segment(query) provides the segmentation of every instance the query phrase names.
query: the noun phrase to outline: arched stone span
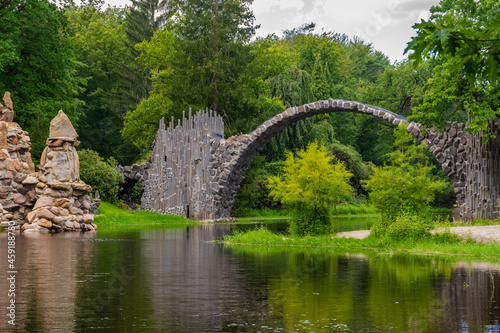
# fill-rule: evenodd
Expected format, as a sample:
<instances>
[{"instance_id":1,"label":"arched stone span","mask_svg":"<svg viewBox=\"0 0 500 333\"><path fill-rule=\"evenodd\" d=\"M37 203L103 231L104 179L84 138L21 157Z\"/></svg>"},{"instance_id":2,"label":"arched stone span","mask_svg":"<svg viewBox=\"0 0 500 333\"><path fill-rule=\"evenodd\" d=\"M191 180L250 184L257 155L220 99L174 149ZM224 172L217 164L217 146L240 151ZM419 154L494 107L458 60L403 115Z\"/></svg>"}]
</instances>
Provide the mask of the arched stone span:
<instances>
[{"instance_id":1,"label":"arched stone span","mask_svg":"<svg viewBox=\"0 0 500 333\"><path fill-rule=\"evenodd\" d=\"M424 137L420 132L420 125L416 123L408 123L405 117L384 109L362 103L350 101L329 99L290 108L266 121L251 133L232 137L226 139L215 139L211 141L210 167L212 178L211 178L213 195L214 201L214 216L218 219L229 218L236 194L252 160L274 136L288 126L303 119L317 115L335 112L350 112L370 115L381 118L396 126L403 122L407 125L408 132L421 141L426 140L429 151L436 157L451 180L460 204L465 200L463 194L466 179L464 165L466 158L465 148L467 144L467 137L464 130L465 125L456 123L448 124L445 133L431 131Z\"/></svg>"},{"instance_id":2,"label":"arched stone span","mask_svg":"<svg viewBox=\"0 0 500 333\"><path fill-rule=\"evenodd\" d=\"M482 143L483 133L471 135L465 131L465 123L448 123L443 134L431 130L423 137L418 123L408 123L404 117L384 109L357 102L328 99L288 109L265 122L250 134L230 137L226 140L222 138L223 128L222 118L214 114L202 111L179 120L176 127L173 118L167 128L162 118L155 140L154 148L148 163L131 167L122 167L121 172L129 179L135 179L143 183L144 191L141 202L141 209L167 214L182 215L201 220L223 220L229 218L235 197L245 173L256 154L279 132L288 126L302 119L316 115L334 112L349 112L366 114L381 118L394 125L404 122L409 132L420 141L426 141L430 152L435 156L454 186L460 208L461 217L467 220L478 218L494 218L500 215L500 123L498 119L490 121L488 133L496 135L496 139L490 139L486 145Z\"/></svg>"}]
</instances>

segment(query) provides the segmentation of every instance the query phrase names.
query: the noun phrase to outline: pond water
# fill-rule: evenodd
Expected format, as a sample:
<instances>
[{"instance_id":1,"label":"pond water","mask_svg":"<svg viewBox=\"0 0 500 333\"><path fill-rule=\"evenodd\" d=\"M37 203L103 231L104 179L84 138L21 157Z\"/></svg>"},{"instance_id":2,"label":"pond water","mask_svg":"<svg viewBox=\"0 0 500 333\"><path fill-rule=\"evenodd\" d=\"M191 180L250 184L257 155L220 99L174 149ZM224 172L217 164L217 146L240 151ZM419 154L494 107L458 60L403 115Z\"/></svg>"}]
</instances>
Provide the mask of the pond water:
<instances>
[{"instance_id":1,"label":"pond water","mask_svg":"<svg viewBox=\"0 0 500 333\"><path fill-rule=\"evenodd\" d=\"M352 215L354 216L338 216L334 217L335 231L338 232L358 230L368 230L374 222L374 215L358 216ZM267 219L258 218L254 219L248 218L245 223L238 223L237 226L238 230L247 231L264 226L268 229L276 233L286 233L288 228L287 218L277 218L266 220Z\"/></svg>"},{"instance_id":2,"label":"pond water","mask_svg":"<svg viewBox=\"0 0 500 333\"><path fill-rule=\"evenodd\" d=\"M212 241L240 226L222 225L198 225L186 227L101 227L96 233L66 233L51 235L16 234L16 327L6 324L8 283L0 283L0 332L346 332L498 332L500 328L500 263L468 262L456 257L432 258L421 256L377 254L369 251L340 252L332 249L269 248L265 247L226 247ZM6 281L7 243L5 232L0 234L1 278Z\"/></svg>"}]
</instances>

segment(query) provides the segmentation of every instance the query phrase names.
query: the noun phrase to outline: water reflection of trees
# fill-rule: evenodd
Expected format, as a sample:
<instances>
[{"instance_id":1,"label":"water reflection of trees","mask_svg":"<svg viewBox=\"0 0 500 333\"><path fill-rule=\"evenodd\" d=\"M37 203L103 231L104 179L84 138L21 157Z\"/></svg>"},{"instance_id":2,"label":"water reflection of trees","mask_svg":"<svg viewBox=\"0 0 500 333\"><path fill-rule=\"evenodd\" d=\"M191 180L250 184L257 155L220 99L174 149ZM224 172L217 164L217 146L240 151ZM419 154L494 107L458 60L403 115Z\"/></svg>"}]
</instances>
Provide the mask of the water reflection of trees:
<instances>
[{"instance_id":1,"label":"water reflection of trees","mask_svg":"<svg viewBox=\"0 0 500 333\"><path fill-rule=\"evenodd\" d=\"M247 248L243 247L237 249L258 260L262 268L273 266L272 262L279 261L282 268L279 275L269 281L268 292L269 309L282 315L280 319L286 331L291 331L314 327L316 332L329 332L334 330L347 328L352 331L387 331L391 330L402 331L454 332L467 329L471 332L484 330L487 325L496 325L500 315L499 310L495 305L500 299L498 292L493 290L493 286L488 270L473 263L468 264L447 259L430 259L426 257L403 255L382 255L370 254L356 255L336 254L333 250L315 249L309 250ZM489 268L495 271L495 280L497 280L497 267L490 264ZM260 254L261 250L265 253L264 257Z\"/></svg>"},{"instance_id":2,"label":"water reflection of trees","mask_svg":"<svg viewBox=\"0 0 500 333\"><path fill-rule=\"evenodd\" d=\"M39 235L34 239L20 235L17 244L18 256L18 322L17 331L47 331L54 330L82 332L97 330L154 332L159 331L179 332L224 331L232 332L257 330L252 324L282 329L287 332L313 330L320 332L340 331L346 329L353 331L406 331L453 332L465 330L472 332L498 329L497 321L500 317L499 301L498 266L485 263L465 263L453 258L444 259L401 255L382 255L366 251L348 254L330 249L300 249L257 247L224 247L208 241L219 238L225 232L230 232L229 226L202 225L188 228L166 229L100 231L100 236L74 233L54 235ZM6 284L0 284L0 295L6 295ZM0 297L0 307L6 306L7 297ZM493 274L497 289L493 288L489 270ZM1 246L0 255L5 256L6 247ZM3 324L0 320L0 331L7 331Z\"/></svg>"}]
</instances>

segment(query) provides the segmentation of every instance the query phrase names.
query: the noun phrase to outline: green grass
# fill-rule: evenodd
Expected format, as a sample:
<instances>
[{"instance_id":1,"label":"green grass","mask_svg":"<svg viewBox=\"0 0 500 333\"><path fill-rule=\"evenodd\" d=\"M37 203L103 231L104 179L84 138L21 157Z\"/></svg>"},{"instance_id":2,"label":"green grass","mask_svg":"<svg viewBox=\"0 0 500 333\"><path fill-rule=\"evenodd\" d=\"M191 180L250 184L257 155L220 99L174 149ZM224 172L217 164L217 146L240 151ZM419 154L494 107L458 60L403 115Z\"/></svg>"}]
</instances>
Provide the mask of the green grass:
<instances>
[{"instance_id":1,"label":"green grass","mask_svg":"<svg viewBox=\"0 0 500 333\"><path fill-rule=\"evenodd\" d=\"M496 243L480 243L469 240L461 241L458 236L447 233L430 236L418 241L402 241L398 242L387 238L378 238L372 235L364 239L359 239L338 237L330 235L298 237L287 235L281 235L275 234L265 229L262 228L244 233L236 231L232 237L227 235L223 237L223 243L228 246L239 245L270 246L311 247L337 248L343 249L374 250L378 252L387 253L407 253L425 255L452 255L471 256L481 258L500 258L500 246Z\"/></svg>"},{"instance_id":2,"label":"green grass","mask_svg":"<svg viewBox=\"0 0 500 333\"><path fill-rule=\"evenodd\" d=\"M336 207L336 209L332 209L332 214L336 216L347 215L372 215L377 214L375 207L369 204L362 204L358 205L354 204L344 204ZM290 211L286 209L274 209L265 208L261 209L249 209L244 211L240 214L239 218L285 218L290 215Z\"/></svg>"},{"instance_id":3,"label":"green grass","mask_svg":"<svg viewBox=\"0 0 500 333\"><path fill-rule=\"evenodd\" d=\"M453 209L452 208L436 207L429 207L429 213L432 214L452 214Z\"/></svg>"},{"instance_id":4,"label":"green grass","mask_svg":"<svg viewBox=\"0 0 500 333\"><path fill-rule=\"evenodd\" d=\"M105 202L101 202L99 209L99 215L95 216L95 223L98 225L120 225L167 224L194 224L196 222L183 217L171 215L163 215L161 214L143 211L129 211L118 207L118 206Z\"/></svg>"},{"instance_id":5,"label":"green grass","mask_svg":"<svg viewBox=\"0 0 500 333\"><path fill-rule=\"evenodd\" d=\"M290 212L286 209L277 209L263 208L261 209L248 209L243 211L239 214L238 218L263 218L288 217Z\"/></svg>"},{"instance_id":6,"label":"green grass","mask_svg":"<svg viewBox=\"0 0 500 333\"><path fill-rule=\"evenodd\" d=\"M496 225L500 225L500 220L492 220L480 219L476 219L476 220L465 222L467 221L454 221L454 223L449 225L456 226L481 226Z\"/></svg>"},{"instance_id":7,"label":"green grass","mask_svg":"<svg viewBox=\"0 0 500 333\"><path fill-rule=\"evenodd\" d=\"M373 205L369 204L363 204L359 205L351 204L344 204L337 206L335 210L334 208L331 213L335 216L348 215L371 215L376 214L378 213L376 209Z\"/></svg>"}]
</instances>

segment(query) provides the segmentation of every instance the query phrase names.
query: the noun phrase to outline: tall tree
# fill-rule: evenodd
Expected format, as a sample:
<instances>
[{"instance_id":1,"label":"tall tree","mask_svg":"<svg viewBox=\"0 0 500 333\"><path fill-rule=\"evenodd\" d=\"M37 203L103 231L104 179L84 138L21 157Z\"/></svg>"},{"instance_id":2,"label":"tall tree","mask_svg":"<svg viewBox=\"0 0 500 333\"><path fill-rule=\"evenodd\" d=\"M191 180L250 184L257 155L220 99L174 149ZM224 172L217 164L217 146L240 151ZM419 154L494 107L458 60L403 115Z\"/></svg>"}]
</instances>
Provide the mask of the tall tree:
<instances>
[{"instance_id":1,"label":"tall tree","mask_svg":"<svg viewBox=\"0 0 500 333\"><path fill-rule=\"evenodd\" d=\"M418 121L429 127L435 125L441 129L446 120L458 118L469 118L468 130L472 132L487 130L489 119L497 119L500 115L500 89L500 68L498 64L500 60L500 4L496 1L482 0L478 1L466 0L442 0L440 5L432 8L433 16L427 21L423 21L414 25L417 34L408 45L407 51L413 50L409 57L417 66L423 57L434 59L437 65L435 77L429 81L423 104L414 110L413 119Z\"/></svg>"},{"instance_id":2,"label":"tall tree","mask_svg":"<svg viewBox=\"0 0 500 333\"><path fill-rule=\"evenodd\" d=\"M103 10L99 5L88 5L78 7L74 6L67 8L66 12L69 22L69 28L73 43L76 49L76 60L81 64L76 74L86 80L85 89L79 94L79 98L84 102L80 109L82 114L78 124L80 129L80 138L83 148L95 150L103 157L115 156L120 163L128 164L134 162L137 158L138 152L129 145L124 144L120 131L123 125L123 117L130 104L128 97L128 92L127 82L122 79L121 68L128 66L134 66L135 61L129 57L127 45L128 41L125 31L125 18L126 10L117 8L109 8Z\"/></svg>"},{"instance_id":3,"label":"tall tree","mask_svg":"<svg viewBox=\"0 0 500 333\"><path fill-rule=\"evenodd\" d=\"M63 109L75 124L78 117L77 109L80 102L76 97L83 81L74 76L76 65L74 58L74 51L67 33L67 22L62 9L46 0L21 0L10 3L0 11L1 22L0 27L0 91L10 91L13 97L16 114L16 121L26 129L30 131L32 142L33 156L39 156L45 145L45 140L48 135L49 122L57 113L59 109Z\"/></svg>"},{"instance_id":4,"label":"tall tree","mask_svg":"<svg viewBox=\"0 0 500 333\"><path fill-rule=\"evenodd\" d=\"M151 81L150 68L136 61L140 54L135 46L145 41L150 41L156 31L164 28L168 18L172 15L173 7L171 0L131 0L132 5L127 12L125 30L128 41L128 55L130 59L127 65L122 66L120 72L122 76L122 80L127 83L128 109L133 110L141 100L147 98L152 88Z\"/></svg>"},{"instance_id":5,"label":"tall tree","mask_svg":"<svg viewBox=\"0 0 500 333\"><path fill-rule=\"evenodd\" d=\"M259 97L262 81L256 73L252 72L254 55L248 43L255 30L253 15L249 8L250 0L215 0L209 1L193 0L172 3L176 10L172 19L167 22L165 28L156 33L150 42L146 41L138 45L138 49L141 53L140 62L152 69L153 89L149 98L143 100L134 111L127 114L123 135L132 138L135 144L142 147L149 146L154 135L151 129L156 127L159 119L163 116L178 118L182 111L190 107L197 109L211 108L226 117L226 127L229 133L246 130L248 122L261 106L270 101Z\"/></svg>"}]
</instances>

